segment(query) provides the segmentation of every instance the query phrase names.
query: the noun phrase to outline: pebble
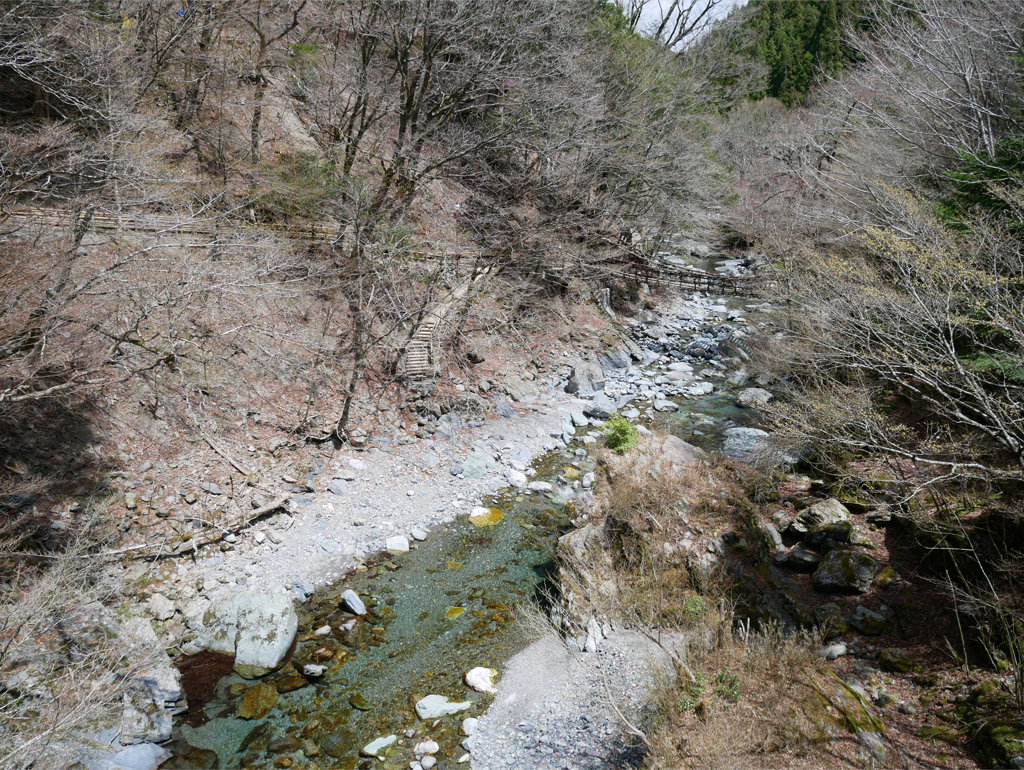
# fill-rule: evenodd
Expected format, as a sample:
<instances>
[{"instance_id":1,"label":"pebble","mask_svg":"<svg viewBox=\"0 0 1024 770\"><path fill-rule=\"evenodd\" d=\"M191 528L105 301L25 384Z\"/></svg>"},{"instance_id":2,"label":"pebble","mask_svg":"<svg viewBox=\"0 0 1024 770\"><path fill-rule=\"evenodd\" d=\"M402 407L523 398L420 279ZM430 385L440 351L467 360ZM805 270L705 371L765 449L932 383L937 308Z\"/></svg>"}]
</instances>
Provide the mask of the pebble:
<instances>
[{"instance_id":1,"label":"pebble","mask_svg":"<svg viewBox=\"0 0 1024 770\"><path fill-rule=\"evenodd\" d=\"M415 745L413 752L417 757L421 757L424 755L430 755L435 754L441 749L438 743L432 740L427 740Z\"/></svg>"}]
</instances>

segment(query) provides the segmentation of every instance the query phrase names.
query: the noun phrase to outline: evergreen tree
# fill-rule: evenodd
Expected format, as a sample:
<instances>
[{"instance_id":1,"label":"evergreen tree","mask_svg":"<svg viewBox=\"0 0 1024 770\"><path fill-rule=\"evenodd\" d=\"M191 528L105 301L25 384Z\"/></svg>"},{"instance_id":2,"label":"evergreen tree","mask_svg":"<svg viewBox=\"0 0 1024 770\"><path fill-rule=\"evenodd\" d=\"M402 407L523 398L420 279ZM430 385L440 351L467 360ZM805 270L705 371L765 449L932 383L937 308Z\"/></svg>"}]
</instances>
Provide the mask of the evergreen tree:
<instances>
[{"instance_id":1,"label":"evergreen tree","mask_svg":"<svg viewBox=\"0 0 1024 770\"><path fill-rule=\"evenodd\" d=\"M769 82L765 95L776 97L788 105L796 103L808 89L817 72L834 73L840 71L845 63L852 58L853 52L843 46L841 38L843 25L856 17L859 3L836 0L754 0L751 4L753 15L749 24L760 34L753 53L769 68Z\"/></svg>"}]
</instances>

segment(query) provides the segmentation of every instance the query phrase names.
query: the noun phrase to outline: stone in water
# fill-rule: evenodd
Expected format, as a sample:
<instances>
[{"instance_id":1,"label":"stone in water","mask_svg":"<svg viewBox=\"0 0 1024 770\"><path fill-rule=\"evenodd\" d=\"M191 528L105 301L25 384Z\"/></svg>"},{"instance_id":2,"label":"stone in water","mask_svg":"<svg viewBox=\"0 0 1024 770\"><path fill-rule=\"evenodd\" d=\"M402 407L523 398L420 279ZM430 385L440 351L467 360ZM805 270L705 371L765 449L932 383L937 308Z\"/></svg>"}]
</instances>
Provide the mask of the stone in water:
<instances>
[{"instance_id":1,"label":"stone in water","mask_svg":"<svg viewBox=\"0 0 1024 770\"><path fill-rule=\"evenodd\" d=\"M469 518L470 523L474 526L480 528L497 524L503 519L503 514L499 509L493 508L475 507L471 512Z\"/></svg>"},{"instance_id":2,"label":"stone in water","mask_svg":"<svg viewBox=\"0 0 1024 770\"><path fill-rule=\"evenodd\" d=\"M445 695L432 694L425 697L416 703L415 710L421 720L433 719L458 713L467 709L473 704L469 701L463 702L450 701Z\"/></svg>"},{"instance_id":3,"label":"stone in water","mask_svg":"<svg viewBox=\"0 0 1024 770\"><path fill-rule=\"evenodd\" d=\"M475 667L465 674L465 683L472 689L478 692L495 694L496 690L493 683L493 677L497 674L494 669L483 667Z\"/></svg>"}]
</instances>

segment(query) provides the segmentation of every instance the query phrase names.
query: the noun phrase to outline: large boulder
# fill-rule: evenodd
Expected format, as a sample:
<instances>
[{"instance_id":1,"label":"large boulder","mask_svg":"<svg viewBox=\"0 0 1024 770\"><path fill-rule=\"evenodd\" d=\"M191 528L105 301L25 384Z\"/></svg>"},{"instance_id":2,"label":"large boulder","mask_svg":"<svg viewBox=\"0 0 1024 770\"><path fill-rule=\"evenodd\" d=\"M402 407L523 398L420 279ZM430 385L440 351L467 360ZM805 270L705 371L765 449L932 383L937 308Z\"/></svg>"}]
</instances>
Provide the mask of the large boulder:
<instances>
[{"instance_id":1,"label":"large boulder","mask_svg":"<svg viewBox=\"0 0 1024 770\"><path fill-rule=\"evenodd\" d=\"M763 447L769 434L761 429L746 427L731 427L724 431L723 453L730 457L736 459L743 459L755 453Z\"/></svg>"},{"instance_id":2,"label":"large boulder","mask_svg":"<svg viewBox=\"0 0 1024 770\"><path fill-rule=\"evenodd\" d=\"M566 392L581 395L590 395L604 390L605 377L601 367L593 363L580 361L573 366L566 388Z\"/></svg>"},{"instance_id":3,"label":"large boulder","mask_svg":"<svg viewBox=\"0 0 1024 770\"><path fill-rule=\"evenodd\" d=\"M497 464L491 452L483 447L474 444L471 448L467 458L462 462L463 473L466 478L481 479L486 477L488 470L495 468Z\"/></svg>"},{"instance_id":4,"label":"large boulder","mask_svg":"<svg viewBox=\"0 0 1024 770\"><path fill-rule=\"evenodd\" d=\"M602 420L606 419L616 412L618 404L602 392L596 395L594 399L583 408L584 415L591 418Z\"/></svg>"},{"instance_id":5,"label":"large boulder","mask_svg":"<svg viewBox=\"0 0 1024 770\"><path fill-rule=\"evenodd\" d=\"M234 671L244 678L253 679L264 675L280 666L295 638L297 629L297 617L291 598L285 595L243 594L213 603L204 617L204 629L197 642L207 650L235 655Z\"/></svg>"},{"instance_id":6,"label":"large boulder","mask_svg":"<svg viewBox=\"0 0 1024 770\"><path fill-rule=\"evenodd\" d=\"M768 403L773 397L773 393L761 388L747 388L739 392L736 401L736 405L741 408L754 408L762 406Z\"/></svg>"},{"instance_id":7,"label":"large boulder","mask_svg":"<svg viewBox=\"0 0 1024 770\"><path fill-rule=\"evenodd\" d=\"M812 576L812 582L816 590L833 593L866 593L880 567L879 563L872 557L859 551L837 549L828 552L822 559Z\"/></svg>"},{"instance_id":8,"label":"large boulder","mask_svg":"<svg viewBox=\"0 0 1024 770\"><path fill-rule=\"evenodd\" d=\"M694 467L707 457L707 452L673 435L669 435L660 442L660 446L651 447L659 458L657 464L658 471L662 472L671 471L678 472L690 467Z\"/></svg>"},{"instance_id":9,"label":"large boulder","mask_svg":"<svg viewBox=\"0 0 1024 770\"><path fill-rule=\"evenodd\" d=\"M809 507L799 512L790 523L789 532L800 536L807 535L813 528L849 521L851 512L834 497Z\"/></svg>"}]
</instances>

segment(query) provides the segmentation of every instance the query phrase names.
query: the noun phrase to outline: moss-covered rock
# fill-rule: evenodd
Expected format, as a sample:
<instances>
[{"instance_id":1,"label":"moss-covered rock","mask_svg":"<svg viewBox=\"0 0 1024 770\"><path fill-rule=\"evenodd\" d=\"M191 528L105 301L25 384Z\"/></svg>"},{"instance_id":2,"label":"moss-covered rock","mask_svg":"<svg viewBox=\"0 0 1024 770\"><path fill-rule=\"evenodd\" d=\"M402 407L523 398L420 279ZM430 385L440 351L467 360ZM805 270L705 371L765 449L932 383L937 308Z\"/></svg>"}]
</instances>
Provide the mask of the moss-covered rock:
<instances>
[{"instance_id":1,"label":"moss-covered rock","mask_svg":"<svg viewBox=\"0 0 1024 770\"><path fill-rule=\"evenodd\" d=\"M897 648L885 648L879 654L878 663L883 670L899 673L907 673L913 670L916 665L912 656L904 650Z\"/></svg>"},{"instance_id":2,"label":"moss-covered rock","mask_svg":"<svg viewBox=\"0 0 1024 770\"><path fill-rule=\"evenodd\" d=\"M969 697L971 704L990 707L999 703L1004 700L1006 696L1001 683L995 679L988 679L972 687Z\"/></svg>"},{"instance_id":3,"label":"moss-covered rock","mask_svg":"<svg viewBox=\"0 0 1024 770\"><path fill-rule=\"evenodd\" d=\"M789 527L791 533L802 536L807 534L812 528L846 521L850 520L850 512L837 500L833 498L815 504L801 511L794 518Z\"/></svg>"},{"instance_id":4,"label":"moss-covered rock","mask_svg":"<svg viewBox=\"0 0 1024 770\"><path fill-rule=\"evenodd\" d=\"M278 700L278 691L273 683L261 683L249 688L246 692L238 706L236 716L243 719L261 719L267 715L276 704Z\"/></svg>"},{"instance_id":5,"label":"moss-covered rock","mask_svg":"<svg viewBox=\"0 0 1024 770\"><path fill-rule=\"evenodd\" d=\"M827 603L819 606L814 609L813 613L822 632L826 638L841 636L845 634L849 631L849 624L843 615L839 606L834 603Z\"/></svg>"},{"instance_id":6,"label":"moss-covered rock","mask_svg":"<svg viewBox=\"0 0 1024 770\"><path fill-rule=\"evenodd\" d=\"M820 524L809 527L804 537L805 541L815 546L821 546L827 543L833 547L849 543L854 530L852 522L846 520L828 523Z\"/></svg>"},{"instance_id":7,"label":"moss-covered rock","mask_svg":"<svg viewBox=\"0 0 1024 770\"><path fill-rule=\"evenodd\" d=\"M974 736L975 754L982 767L999 768L1018 766L1013 760L1024 755L1024 723L1018 718L1014 719L993 720L986 722Z\"/></svg>"},{"instance_id":8,"label":"moss-covered rock","mask_svg":"<svg viewBox=\"0 0 1024 770\"><path fill-rule=\"evenodd\" d=\"M825 555L812 576L812 582L816 590L830 592L857 593L865 593L869 590L872 581L881 566L873 557L858 551L846 550L833 550Z\"/></svg>"}]
</instances>

